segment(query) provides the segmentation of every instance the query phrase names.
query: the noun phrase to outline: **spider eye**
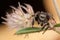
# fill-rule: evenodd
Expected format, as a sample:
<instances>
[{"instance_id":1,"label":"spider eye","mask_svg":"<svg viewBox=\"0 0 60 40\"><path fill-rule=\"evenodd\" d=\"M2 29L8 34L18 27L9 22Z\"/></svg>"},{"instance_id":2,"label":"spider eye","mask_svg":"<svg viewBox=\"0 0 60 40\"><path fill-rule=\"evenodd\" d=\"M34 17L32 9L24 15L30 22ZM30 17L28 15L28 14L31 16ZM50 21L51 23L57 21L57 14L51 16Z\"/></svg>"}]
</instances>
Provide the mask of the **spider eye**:
<instances>
[{"instance_id":1,"label":"spider eye","mask_svg":"<svg viewBox=\"0 0 60 40\"><path fill-rule=\"evenodd\" d=\"M39 17L39 19L44 21L46 19L46 15L44 14L40 14Z\"/></svg>"}]
</instances>

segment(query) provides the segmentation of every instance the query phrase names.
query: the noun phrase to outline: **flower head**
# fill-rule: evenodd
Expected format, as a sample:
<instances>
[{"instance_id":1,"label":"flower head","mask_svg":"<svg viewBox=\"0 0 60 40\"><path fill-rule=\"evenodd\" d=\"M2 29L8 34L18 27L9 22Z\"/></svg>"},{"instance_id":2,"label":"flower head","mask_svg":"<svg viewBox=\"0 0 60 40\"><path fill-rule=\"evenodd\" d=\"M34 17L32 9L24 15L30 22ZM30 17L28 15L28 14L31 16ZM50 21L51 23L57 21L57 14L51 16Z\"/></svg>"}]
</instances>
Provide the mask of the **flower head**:
<instances>
[{"instance_id":1,"label":"flower head","mask_svg":"<svg viewBox=\"0 0 60 40\"><path fill-rule=\"evenodd\" d=\"M16 8L12 6L9 6L13 9L11 14L7 13L6 17L8 18L5 18L1 17L7 22L2 22L4 23L10 27L14 28L18 27L22 28L21 27L25 28L26 27L32 27L32 22L35 17L36 16L32 16L35 15L33 9L31 5L27 4L26 5L25 3L26 7L22 5L21 6L19 2L17 3L19 4L18 8ZM24 8L27 12L26 14L23 10ZM22 10L22 8L23 8L23 9Z\"/></svg>"}]
</instances>

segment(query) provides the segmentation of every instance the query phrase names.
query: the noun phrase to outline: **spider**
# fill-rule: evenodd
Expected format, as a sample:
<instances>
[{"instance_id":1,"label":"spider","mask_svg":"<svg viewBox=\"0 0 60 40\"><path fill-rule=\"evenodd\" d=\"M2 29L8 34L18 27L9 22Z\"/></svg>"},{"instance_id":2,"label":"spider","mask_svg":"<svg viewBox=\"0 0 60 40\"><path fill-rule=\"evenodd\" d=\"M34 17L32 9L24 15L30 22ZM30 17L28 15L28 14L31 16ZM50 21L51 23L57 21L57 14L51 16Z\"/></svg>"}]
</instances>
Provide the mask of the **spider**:
<instances>
[{"instance_id":1,"label":"spider","mask_svg":"<svg viewBox=\"0 0 60 40\"><path fill-rule=\"evenodd\" d=\"M49 14L46 12L39 12L37 15L36 20L38 23L39 24L42 26L41 29L46 31L48 28L51 28L51 26L49 22L50 18L51 19L55 22L54 18Z\"/></svg>"}]
</instances>

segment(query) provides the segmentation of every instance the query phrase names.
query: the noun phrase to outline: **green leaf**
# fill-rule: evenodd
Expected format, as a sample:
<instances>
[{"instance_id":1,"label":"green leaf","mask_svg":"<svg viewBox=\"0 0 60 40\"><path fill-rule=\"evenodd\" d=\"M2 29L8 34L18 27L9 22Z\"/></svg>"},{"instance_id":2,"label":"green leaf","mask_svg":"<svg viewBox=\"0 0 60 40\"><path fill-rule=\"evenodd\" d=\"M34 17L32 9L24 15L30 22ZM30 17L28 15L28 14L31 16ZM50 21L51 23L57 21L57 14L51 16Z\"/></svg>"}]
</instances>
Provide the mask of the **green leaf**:
<instances>
[{"instance_id":1,"label":"green leaf","mask_svg":"<svg viewBox=\"0 0 60 40\"><path fill-rule=\"evenodd\" d=\"M55 25L54 24L53 30L60 34L60 23Z\"/></svg>"},{"instance_id":2,"label":"green leaf","mask_svg":"<svg viewBox=\"0 0 60 40\"><path fill-rule=\"evenodd\" d=\"M32 27L34 28L31 27L27 27L29 28L26 28L19 30L14 34L18 34L16 35L21 34L26 34L31 33L38 32L42 31L41 28L37 27Z\"/></svg>"},{"instance_id":3,"label":"green leaf","mask_svg":"<svg viewBox=\"0 0 60 40\"><path fill-rule=\"evenodd\" d=\"M60 34L60 27L54 27L53 30Z\"/></svg>"},{"instance_id":4,"label":"green leaf","mask_svg":"<svg viewBox=\"0 0 60 40\"><path fill-rule=\"evenodd\" d=\"M56 25L53 26L55 27L60 27L60 24L56 24Z\"/></svg>"}]
</instances>

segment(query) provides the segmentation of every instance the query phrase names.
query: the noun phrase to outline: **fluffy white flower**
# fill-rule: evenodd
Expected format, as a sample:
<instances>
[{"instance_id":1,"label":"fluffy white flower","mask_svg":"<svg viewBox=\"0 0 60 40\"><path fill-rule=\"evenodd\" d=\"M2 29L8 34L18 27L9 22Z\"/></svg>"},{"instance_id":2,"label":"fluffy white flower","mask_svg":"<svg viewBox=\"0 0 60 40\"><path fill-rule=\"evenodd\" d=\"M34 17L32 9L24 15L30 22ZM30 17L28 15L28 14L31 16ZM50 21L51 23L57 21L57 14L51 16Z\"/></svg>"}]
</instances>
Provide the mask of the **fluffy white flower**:
<instances>
[{"instance_id":1,"label":"fluffy white flower","mask_svg":"<svg viewBox=\"0 0 60 40\"><path fill-rule=\"evenodd\" d=\"M26 27L32 27L32 22L33 20L37 14L34 14L34 13L32 6L28 4L24 4L26 5L26 7L22 5L21 6L19 2L17 3L19 4L18 8L16 8L12 6L10 6L13 10L11 11L14 11L10 14L7 13L6 17L7 15L7 18L5 18L1 17L5 20L7 21L2 23L4 23L10 27L14 28L18 27L22 28L21 27L25 28ZM27 12L26 14L22 9L22 8L26 10ZM36 15L34 16L32 15Z\"/></svg>"}]
</instances>

